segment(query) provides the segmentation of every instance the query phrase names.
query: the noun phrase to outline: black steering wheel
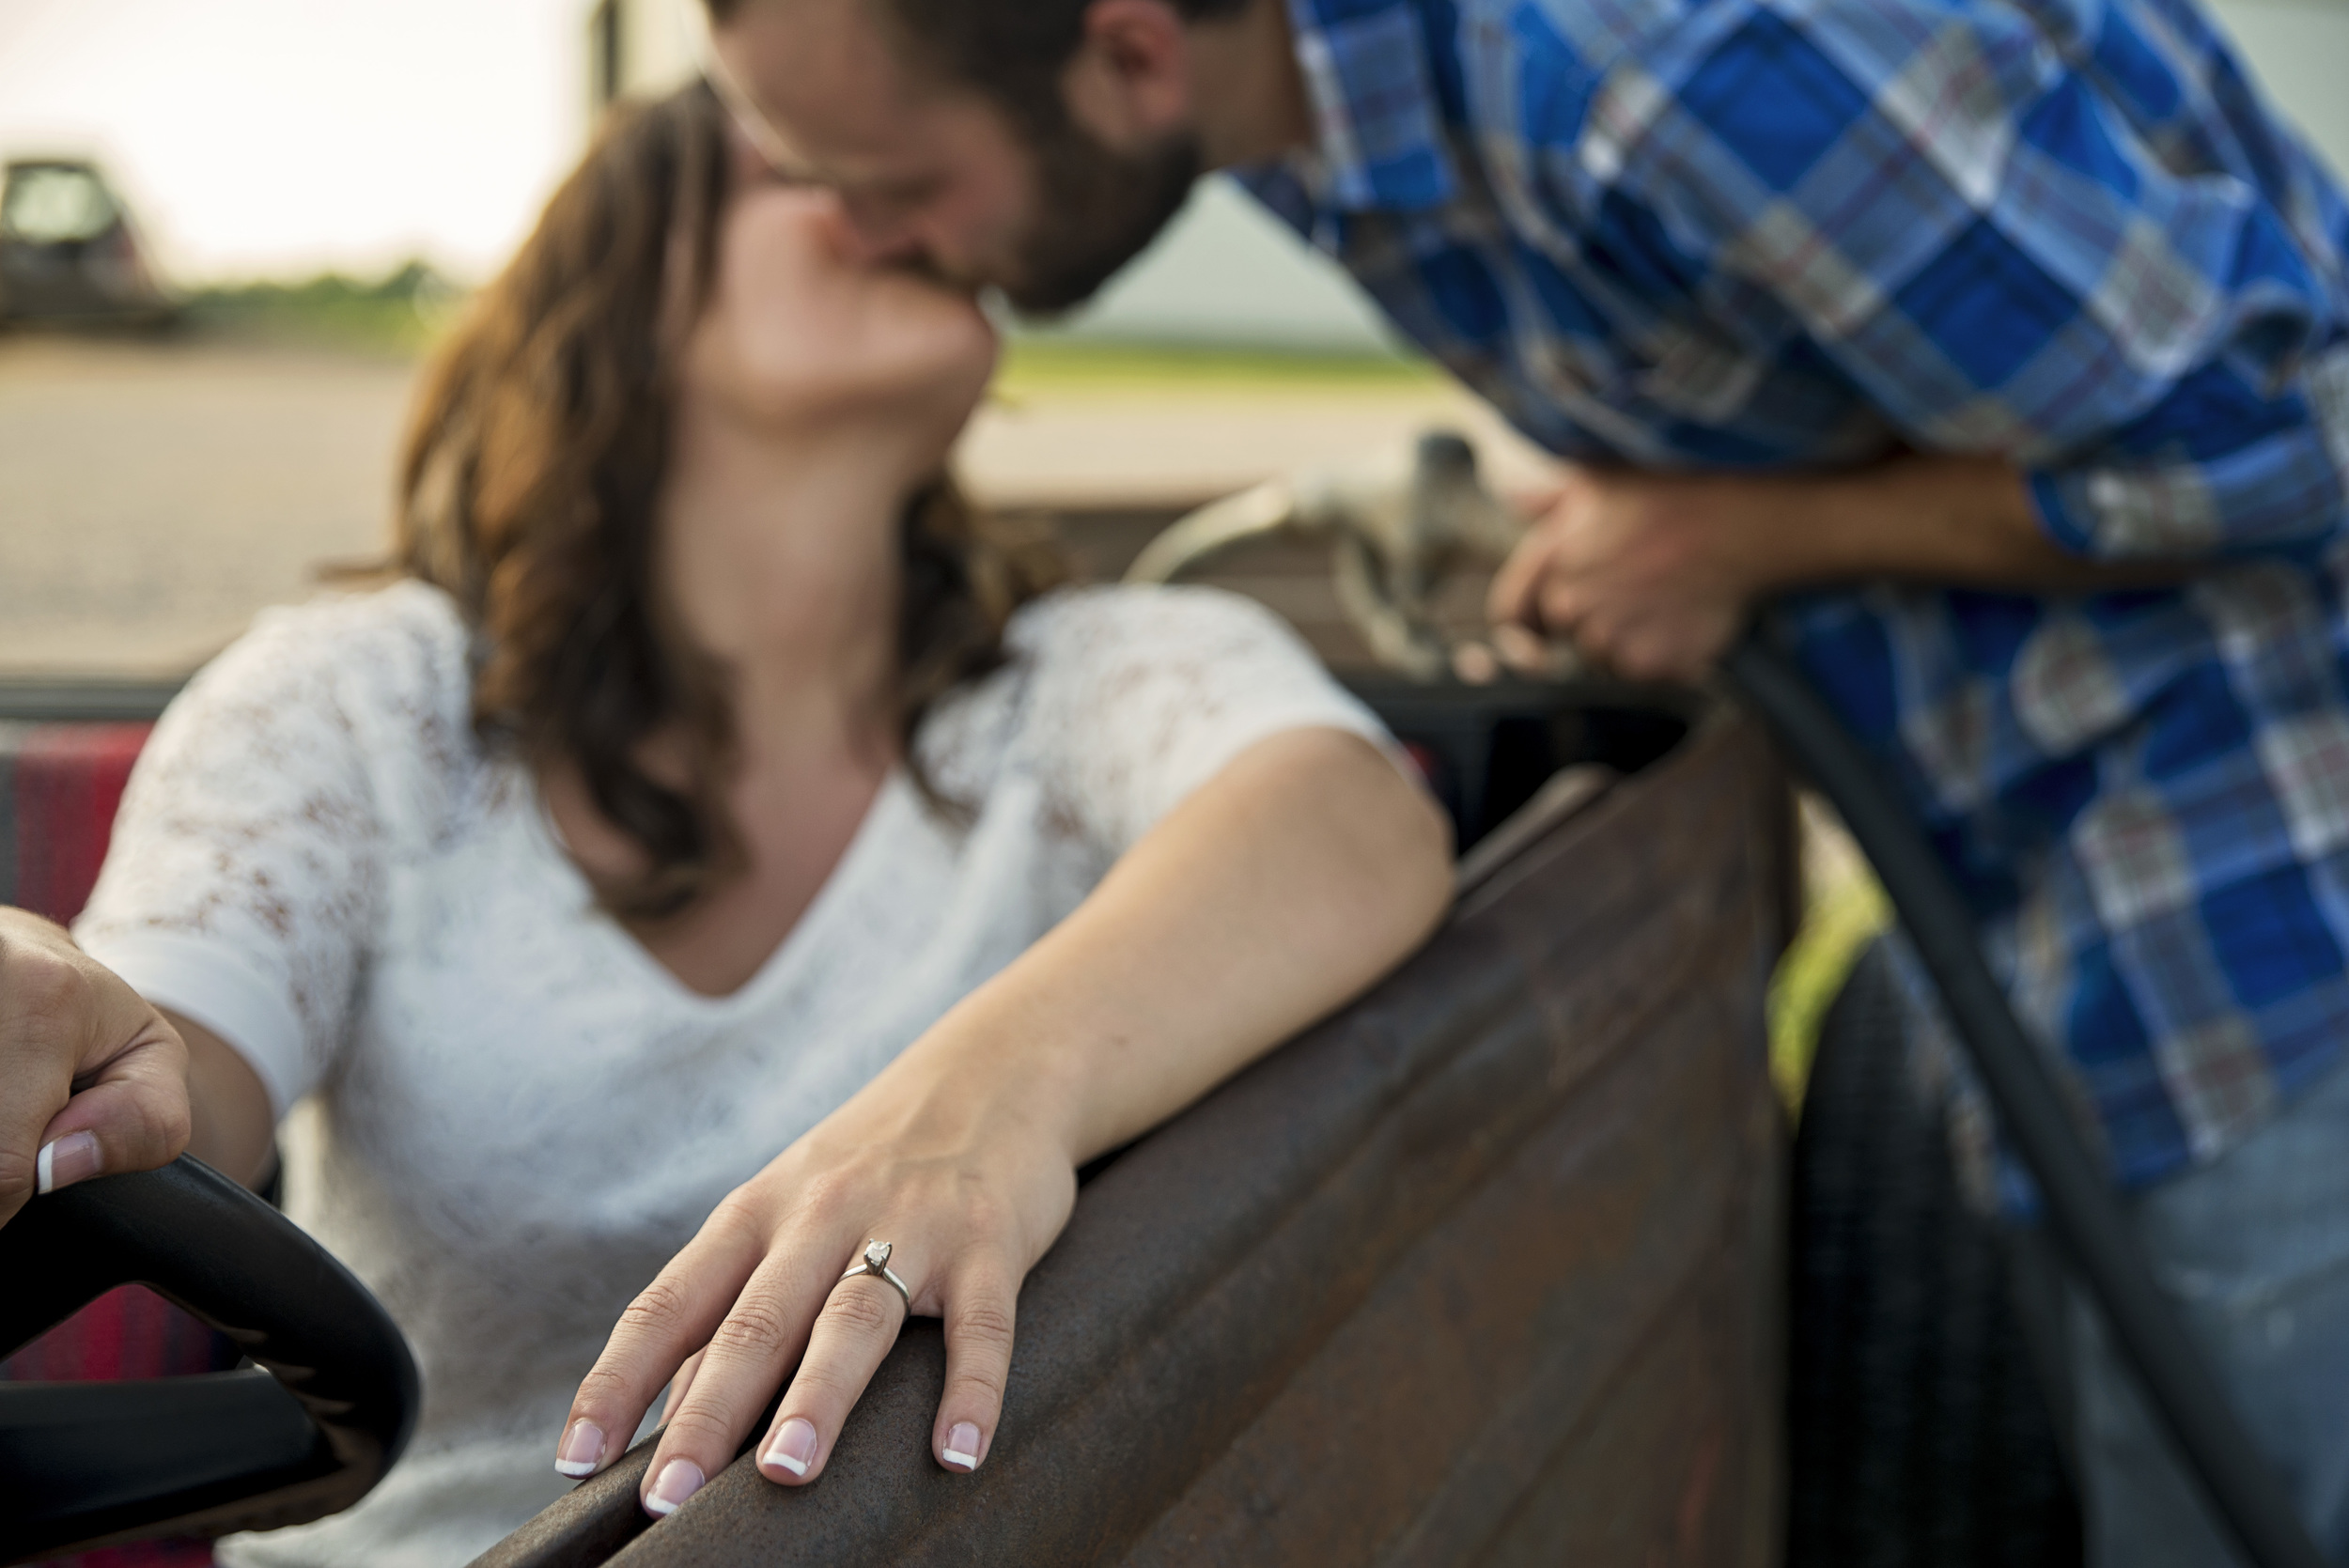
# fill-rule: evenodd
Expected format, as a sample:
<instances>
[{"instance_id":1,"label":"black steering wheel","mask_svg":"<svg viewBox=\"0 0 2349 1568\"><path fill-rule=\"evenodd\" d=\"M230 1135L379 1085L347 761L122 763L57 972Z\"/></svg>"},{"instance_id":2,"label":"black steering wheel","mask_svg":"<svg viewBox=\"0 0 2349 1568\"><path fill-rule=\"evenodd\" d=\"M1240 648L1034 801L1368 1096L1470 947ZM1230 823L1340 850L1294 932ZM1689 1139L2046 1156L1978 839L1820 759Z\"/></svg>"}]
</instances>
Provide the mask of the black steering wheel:
<instances>
[{"instance_id":1,"label":"black steering wheel","mask_svg":"<svg viewBox=\"0 0 2349 1568\"><path fill-rule=\"evenodd\" d=\"M406 1445L419 1406L419 1375L403 1336L380 1303L345 1267L274 1209L202 1163L184 1157L160 1171L94 1179L29 1202L0 1232L0 1356L12 1352L105 1291L124 1283L144 1283L227 1336L256 1365L197 1376L116 1383L0 1383L0 1563L28 1562L81 1547L165 1534L212 1535L300 1523L350 1506L376 1483Z\"/></svg>"}]
</instances>

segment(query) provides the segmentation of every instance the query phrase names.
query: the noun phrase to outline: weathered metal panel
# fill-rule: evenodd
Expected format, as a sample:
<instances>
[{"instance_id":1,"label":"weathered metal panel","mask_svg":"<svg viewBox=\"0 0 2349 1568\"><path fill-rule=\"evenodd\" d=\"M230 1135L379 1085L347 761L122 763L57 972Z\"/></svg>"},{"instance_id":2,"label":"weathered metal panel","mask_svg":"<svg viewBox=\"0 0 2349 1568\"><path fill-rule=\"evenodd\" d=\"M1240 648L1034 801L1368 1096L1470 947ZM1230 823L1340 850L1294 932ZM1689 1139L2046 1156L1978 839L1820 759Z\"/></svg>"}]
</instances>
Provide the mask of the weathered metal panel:
<instances>
[{"instance_id":1,"label":"weathered metal panel","mask_svg":"<svg viewBox=\"0 0 2349 1568\"><path fill-rule=\"evenodd\" d=\"M1782 1135L1764 1064L1760 996L1781 931L1782 789L1753 729L1716 715L1670 759L1595 796L1585 785L1547 799L1548 831L1512 832L1514 852L1487 863L1435 941L1388 982L1132 1149L1086 1187L1067 1233L1027 1282L1003 1424L984 1472L953 1476L932 1462L927 1440L944 1362L936 1324L914 1323L850 1421L822 1482L786 1491L738 1462L671 1518L646 1530L633 1502L642 1450L481 1560L520 1565L1052 1563L1766 1563L1778 1539Z\"/></svg>"}]
</instances>

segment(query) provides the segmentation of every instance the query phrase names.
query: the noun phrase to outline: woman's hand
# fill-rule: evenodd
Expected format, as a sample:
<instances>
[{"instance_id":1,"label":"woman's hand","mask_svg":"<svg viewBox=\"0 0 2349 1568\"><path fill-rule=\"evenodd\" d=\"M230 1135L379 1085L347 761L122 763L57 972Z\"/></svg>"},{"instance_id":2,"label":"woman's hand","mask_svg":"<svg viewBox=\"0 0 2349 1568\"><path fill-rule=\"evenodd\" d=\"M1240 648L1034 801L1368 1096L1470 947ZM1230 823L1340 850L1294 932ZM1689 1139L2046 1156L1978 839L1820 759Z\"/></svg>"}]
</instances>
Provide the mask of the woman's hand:
<instances>
[{"instance_id":1,"label":"woman's hand","mask_svg":"<svg viewBox=\"0 0 2349 1568\"><path fill-rule=\"evenodd\" d=\"M191 1130L187 1049L176 1030L123 981L81 952L62 928L24 911L0 908L0 1225L30 1198L99 1174L150 1169L168 1163L187 1146Z\"/></svg>"},{"instance_id":2,"label":"woman's hand","mask_svg":"<svg viewBox=\"0 0 2349 1568\"><path fill-rule=\"evenodd\" d=\"M632 1303L580 1391L561 1443L558 1469L583 1476L615 1454L662 1384L676 1377L665 1423L642 1497L648 1512L666 1514L726 1465L794 1360L800 1368L756 1452L760 1471L780 1483L800 1484L820 1474L848 1415L910 1315L894 1286L869 1274L842 1281L873 1238L892 1245L887 1267L906 1282L913 1312L944 1319L948 1372L930 1442L939 1464L968 1471L984 1460L1000 1415L1019 1282L1063 1228L1073 1206L1075 1158L1049 1123L1052 1091L1024 1077L955 1070L969 1055L941 1048L934 1034L723 1202L692 1242Z\"/></svg>"}]
</instances>

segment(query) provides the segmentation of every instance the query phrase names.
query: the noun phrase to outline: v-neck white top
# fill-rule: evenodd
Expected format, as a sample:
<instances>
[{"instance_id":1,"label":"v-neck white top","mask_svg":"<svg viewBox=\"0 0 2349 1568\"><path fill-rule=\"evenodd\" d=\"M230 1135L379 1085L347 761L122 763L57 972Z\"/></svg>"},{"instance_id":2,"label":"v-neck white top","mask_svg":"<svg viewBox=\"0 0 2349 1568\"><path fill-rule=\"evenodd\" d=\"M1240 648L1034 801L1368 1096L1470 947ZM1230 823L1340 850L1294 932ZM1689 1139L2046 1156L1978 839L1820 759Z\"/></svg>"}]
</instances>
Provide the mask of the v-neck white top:
<instances>
[{"instance_id":1,"label":"v-neck white top","mask_svg":"<svg viewBox=\"0 0 2349 1568\"><path fill-rule=\"evenodd\" d=\"M750 982L723 999L692 993L596 907L520 766L478 743L470 726L470 631L445 595L414 582L267 614L172 704L134 772L79 940L148 997L212 1029L250 1060L283 1112L287 1210L375 1290L409 1336L423 1371L424 1413L409 1453L370 1498L336 1519L224 1545L228 1563L462 1564L562 1493L552 1457L569 1399L622 1309L729 1191L852 1094L949 1008L1074 908L1123 850L1242 750L1285 729L1329 726L1392 743L1281 621L1247 600L1204 589L1105 588L1058 593L1019 611L1008 632L1009 664L938 706L915 742L936 783L972 811L960 825L932 813L902 773L889 777L817 898Z\"/></svg>"}]
</instances>

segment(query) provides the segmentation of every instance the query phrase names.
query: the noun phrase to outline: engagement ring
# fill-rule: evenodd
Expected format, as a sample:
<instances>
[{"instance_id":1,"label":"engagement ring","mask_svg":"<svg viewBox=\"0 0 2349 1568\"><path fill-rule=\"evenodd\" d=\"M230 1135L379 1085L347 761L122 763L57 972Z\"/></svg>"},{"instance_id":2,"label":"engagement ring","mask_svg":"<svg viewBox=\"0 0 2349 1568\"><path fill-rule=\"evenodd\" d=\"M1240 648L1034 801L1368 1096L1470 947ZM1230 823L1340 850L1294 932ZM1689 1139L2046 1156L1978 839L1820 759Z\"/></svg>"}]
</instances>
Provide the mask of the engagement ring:
<instances>
[{"instance_id":1,"label":"engagement ring","mask_svg":"<svg viewBox=\"0 0 2349 1568\"><path fill-rule=\"evenodd\" d=\"M894 1289L904 1301L909 1316L911 1312L910 1293L904 1281L887 1266L893 1252L892 1244L875 1239L868 1240L861 1261L848 1269L841 1278L843 1281L863 1275L869 1275L879 1278Z\"/></svg>"}]
</instances>

